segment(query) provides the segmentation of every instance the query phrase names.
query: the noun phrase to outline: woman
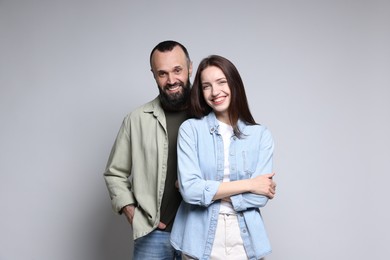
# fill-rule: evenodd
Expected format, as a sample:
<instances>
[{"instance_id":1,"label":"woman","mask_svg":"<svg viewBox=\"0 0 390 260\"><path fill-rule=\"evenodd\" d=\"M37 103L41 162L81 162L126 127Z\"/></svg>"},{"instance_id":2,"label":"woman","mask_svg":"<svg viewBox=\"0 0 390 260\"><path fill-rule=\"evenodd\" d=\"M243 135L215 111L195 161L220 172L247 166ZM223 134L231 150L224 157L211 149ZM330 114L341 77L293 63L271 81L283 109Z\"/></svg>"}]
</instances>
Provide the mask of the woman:
<instances>
[{"instance_id":1,"label":"woman","mask_svg":"<svg viewBox=\"0 0 390 260\"><path fill-rule=\"evenodd\" d=\"M182 252L183 259L259 259L272 252L265 230L259 208L265 206L268 200L274 197L276 184L272 180L273 174L266 174L272 171L273 139L268 129L256 123L250 112L242 80L235 66L224 57L213 55L202 60L197 71L191 93L191 112L195 118L185 121L179 129L178 144L178 174L179 188L183 199L176 216L171 236L171 242L174 247Z\"/></svg>"}]
</instances>

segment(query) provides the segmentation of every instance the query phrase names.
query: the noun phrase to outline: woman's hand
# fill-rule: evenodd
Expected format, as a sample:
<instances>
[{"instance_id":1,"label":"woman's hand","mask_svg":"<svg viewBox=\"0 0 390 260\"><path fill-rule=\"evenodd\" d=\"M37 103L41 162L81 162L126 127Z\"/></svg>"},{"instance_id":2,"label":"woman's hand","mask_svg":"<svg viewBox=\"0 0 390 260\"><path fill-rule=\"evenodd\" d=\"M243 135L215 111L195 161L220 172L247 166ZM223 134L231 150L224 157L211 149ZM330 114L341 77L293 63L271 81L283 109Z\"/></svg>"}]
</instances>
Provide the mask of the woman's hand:
<instances>
[{"instance_id":1,"label":"woman's hand","mask_svg":"<svg viewBox=\"0 0 390 260\"><path fill-rule=\"evenodd\" d=\"M250 182L250 186L249 190L252 194L253 193L266 196L270 199L272 199L275 195L276 184L272 179L275 174L276 173L272 173L270 174L264 174L248 180Z\"/></svg>"},{"instance_id":2,"label":"woman's hand","mask_svg":"<svg viewBox=\"0 0 390 260\"><path fill-rule=\"evenodd\" d=\"M217 193L214 195L213 200L217 200L229 197L238 194L246 193L248 192L260 195L264 195L271 199L274 197L275 193L276 183L272 179L275 173L270 173L272 174L267 174L261 175L251 179L247 179L227 182L221 182L218 189Z\"/></svg>"}]
</instances>

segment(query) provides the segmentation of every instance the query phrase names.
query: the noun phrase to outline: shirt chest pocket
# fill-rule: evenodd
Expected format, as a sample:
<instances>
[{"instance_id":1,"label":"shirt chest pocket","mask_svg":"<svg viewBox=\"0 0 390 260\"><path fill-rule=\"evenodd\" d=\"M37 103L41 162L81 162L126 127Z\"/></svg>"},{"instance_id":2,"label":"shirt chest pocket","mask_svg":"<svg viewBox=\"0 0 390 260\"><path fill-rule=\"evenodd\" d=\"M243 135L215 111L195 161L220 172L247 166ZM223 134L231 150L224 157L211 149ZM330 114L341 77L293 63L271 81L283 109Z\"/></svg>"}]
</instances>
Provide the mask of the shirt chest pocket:
<instances>
[{"instance_id":1,"label":"shirt chest pocket","mask_svg":"<svg viewBox=\"0 0 390 260\"><path fill-rule=\"evenodd\" d=\"M254 173L256 169L257 163L259 157L256 151L250 150L243 150L242 153L242 160L243 170L246 176L249 177Z\"/></svg>"}]
</instances>

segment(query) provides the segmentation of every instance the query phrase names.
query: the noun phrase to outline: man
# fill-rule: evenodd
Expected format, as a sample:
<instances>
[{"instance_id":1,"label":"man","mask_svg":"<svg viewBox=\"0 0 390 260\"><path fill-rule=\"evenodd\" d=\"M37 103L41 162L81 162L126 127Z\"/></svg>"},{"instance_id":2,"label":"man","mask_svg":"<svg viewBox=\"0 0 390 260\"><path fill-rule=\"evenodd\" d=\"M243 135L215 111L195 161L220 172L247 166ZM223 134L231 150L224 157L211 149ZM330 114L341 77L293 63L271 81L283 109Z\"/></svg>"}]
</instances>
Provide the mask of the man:
<instances>
[{"instance_id":1,"label":"man","mask_svg":"<svg viewBox=\"0 0 390 260\"><path fill-rule=\"evenodd\" d=\"M176 186L177 176L177 154L176 149L178 128L187 117L187 111L191 86L190 81L192 70L192 63L185 47L180 43L173 41L165 41L158 44L152 51L150 55L151 70L156 81L159 91L158 97L133 111L125 117L111 152L104 175L114 211L120 214L124 214L133 228L134 246L134 259L173 259L180 256L170 244L170 233L176 212L182 199Z\"/></svg>"}]
</instances>

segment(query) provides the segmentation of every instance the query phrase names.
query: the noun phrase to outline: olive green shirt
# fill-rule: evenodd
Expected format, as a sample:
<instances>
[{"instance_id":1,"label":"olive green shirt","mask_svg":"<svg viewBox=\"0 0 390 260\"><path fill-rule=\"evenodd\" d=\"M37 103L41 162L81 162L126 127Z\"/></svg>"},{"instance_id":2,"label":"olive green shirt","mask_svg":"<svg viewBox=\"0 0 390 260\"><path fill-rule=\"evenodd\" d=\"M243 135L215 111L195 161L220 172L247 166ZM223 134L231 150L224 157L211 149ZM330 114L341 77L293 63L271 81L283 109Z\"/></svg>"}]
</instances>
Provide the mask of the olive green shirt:
<instances>
[{"instance_id":1,"label":"olive green shirt","mask_svg":"<svg viewBox=\"0 0 390 260\"><path fill-rule=\"evenodd\" d=\"M125 117L114 144L108 160L104 177L109 193L113 209L118 214L124 206L131 204L136 205L133 223L133 235L134 239L144 236L154 230L160 222L160 211L164 190L167 173L167 162L169 145L165 114L160 104L158 97L150 102L136 109Z\"/></svg>"}]
</instances>

